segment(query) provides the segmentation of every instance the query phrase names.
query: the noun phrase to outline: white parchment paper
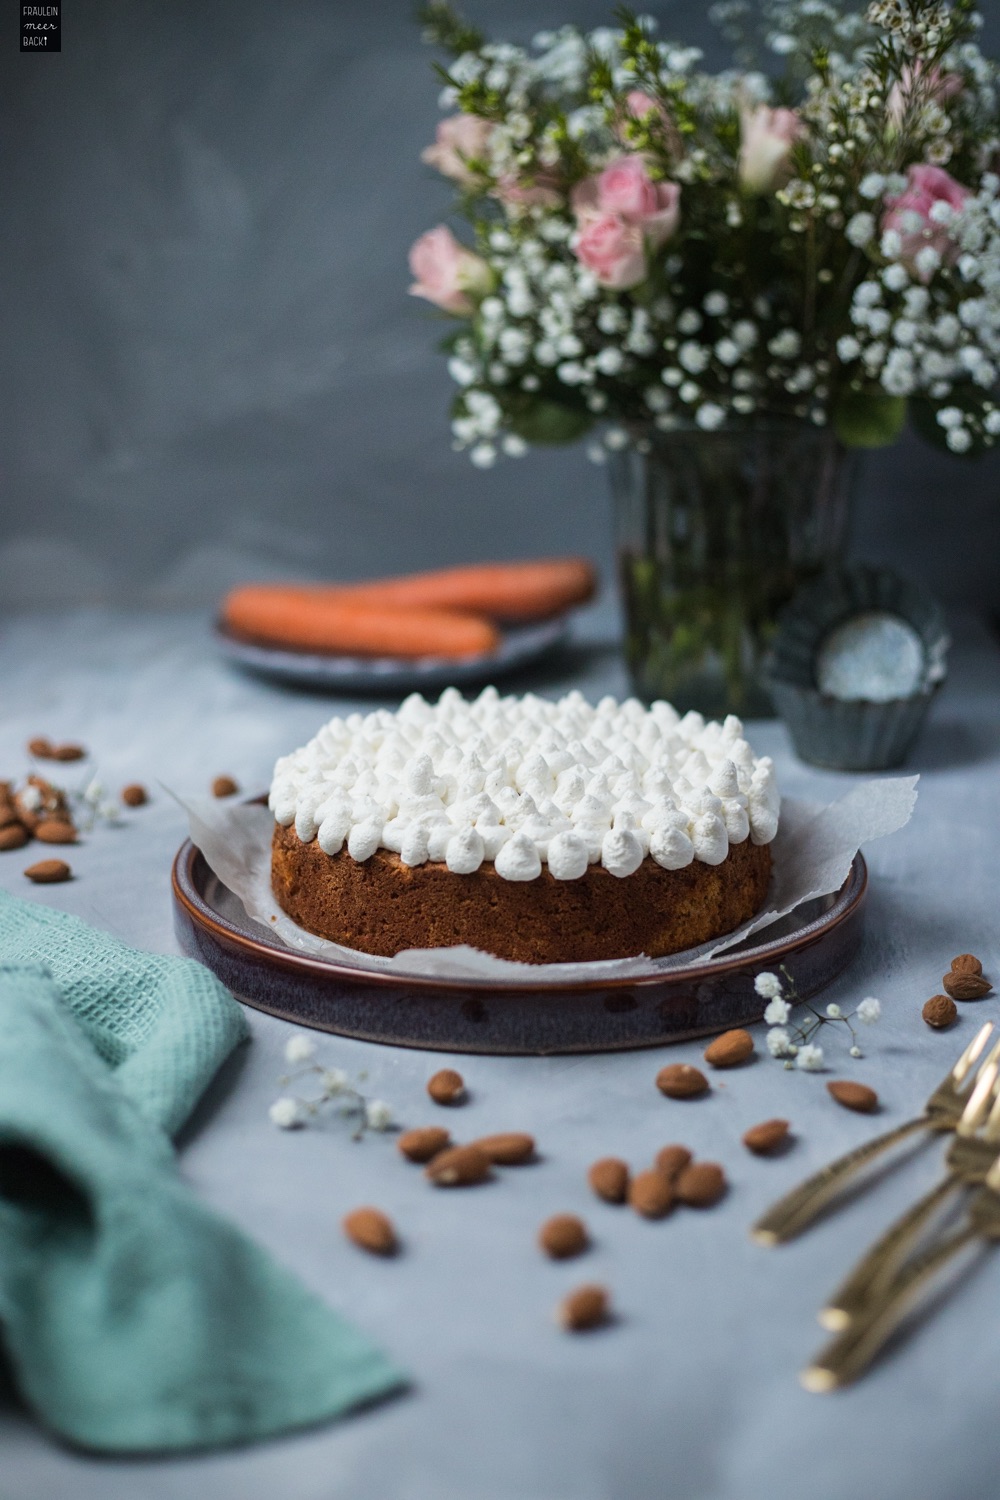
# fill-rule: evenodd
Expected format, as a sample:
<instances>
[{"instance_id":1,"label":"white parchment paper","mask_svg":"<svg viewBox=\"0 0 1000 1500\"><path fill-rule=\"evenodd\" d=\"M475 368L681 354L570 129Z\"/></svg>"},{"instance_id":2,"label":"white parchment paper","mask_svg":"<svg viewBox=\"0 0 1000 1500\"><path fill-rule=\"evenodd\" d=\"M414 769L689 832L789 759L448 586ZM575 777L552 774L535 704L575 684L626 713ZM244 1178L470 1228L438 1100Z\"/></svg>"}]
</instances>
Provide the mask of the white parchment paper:
<instances>
[{"instance_id":1,"label":"white parchment paper","mask_svg":"<svg viewBox=\"0 0 1000 1500\"><path fill-rule=\"evenodd\" d=\"M191 837L220 883L238 898L249 917L290 948L368 969L423 976L496 978L504 983L538 982L540 968L551 982L649 976L705 961L772 926L806 902L838 891L846 879L855 854L863 844L893 833L908 823L916 801L918 776L863 782L827 806L789 798L783 799L778 833L772 846L773 874L764 910L725 937L665 958L651 959L645 956L609 961L531 965L500 959L467 946L406 950L390 958L364 953L308 933L281 910L271 892L270 867L273 818L266 806L227 803L211 798L184 798Z\"/></svg>"}]
</instances>

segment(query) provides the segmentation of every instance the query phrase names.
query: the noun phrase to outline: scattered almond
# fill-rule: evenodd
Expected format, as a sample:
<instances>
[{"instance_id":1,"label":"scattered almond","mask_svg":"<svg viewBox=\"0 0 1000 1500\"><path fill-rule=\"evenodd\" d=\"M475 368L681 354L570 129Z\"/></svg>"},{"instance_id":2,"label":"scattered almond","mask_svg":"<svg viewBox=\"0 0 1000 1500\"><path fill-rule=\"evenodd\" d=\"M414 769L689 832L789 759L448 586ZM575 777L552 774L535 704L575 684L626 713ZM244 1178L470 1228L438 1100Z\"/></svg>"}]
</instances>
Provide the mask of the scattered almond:
<instances>
[{"instance_id":1,"label":"scattered almond","mask_svg":"<svg viewBox=\"0 0 1000 1500\"><path fill-rule=\"evenodd\" d=\"M688 1064L671 1064L661 1069L656 1078L656 1085L663 1094L671 1098L682 1099L697 1097L709 1090L708 1081L700 1070Z\"/></svg>"},{"instance_id":2,"label":"scattered almond","mask_svg":"<svg viewBox=\"0 0 1000 1500\"><path fill-rule=\"evenodd\" d=\"M583 1221L573 1214L558 1214L548 1219L541 1227L538 1233L538 1242L541 1249L552 1258L557 1259L569 1258L580 1254L587 1248L589 1241L587 1230Z\"/></svg>"},{"instance_id":3,"label":"scattered almond","mask_svg":"<svg viewBox=\"0 0 1000 1500\"><path fill-rule=\"evenodd\" d=\"M685 1146L672 1144L664 1147L657 1153L655 1160L655 1167L668 1181L673 1182L682 1169L687 1166L692 1159L692 1153Z\"/></svg>"},{"instance_id":4,"label":"scattered almond","mask_svg":"<svg viewBox=\"0 0 1000 1500\"><path fill-rule=\"evenodd\" d=\"M66 862L56 859L47 859L39 862L25 869L24 873L27 878L35 883L59 883L70 879L72 874L71 868Z\"/></svg>"},{"instance_id":5,"label":"scattered almond","mask_svg":"<svg viewBox=\"0 0 1000 1500\"><path fill-rule=\"evenodd\" d=\"M479 1138L469 1144L484 1153L492 1164L509 1166L523 1164L533 1157L535 1149L535 1141L531 1135L518 1132L505 1132Z\"/></svg>"},{"instance_id":6,"label":"scattered almond","mask_svg":"<svg viewBox=\"0 0 1000 1500\"><path fill-rule=\"evenodd\" d=\"M211 785L212 795L217 798L224 798L237 794L239 790L239 785L233 778L227 775L221 775L214 778Z\"/></svg>"},{"instance_id":7,"label":"scattered almond","mask_svg":"<svg viewBox=\"0 0 1000 1500\"><path fill-rule=\"evenodd\" d=\"M743 1144L751 1151L759 1155L766 1155L784 1144L788 1137L789 1121L775 1117L760 1123L747 1130L742 1137Z\"/></svg>"},{"instance_id":8,"label":"scattered almond","mask_svg":"<svg viewBox=\"0 0 1000 1500\"><path fill-rule=\"evenodd\" d=\"M47 737L39 736L31 739L27 744L28 753L36 758L43 759L53 758L53 747L51 742Z\"/></svg>"},{"instance_id":9,"label":"scattered almond","mask_svg":"<svg viewBox=\"0 0 1000 1500\"><path fill-rule=\"evenodd\" d=\"M594 1162L589 1169L587 1176L588 1184L597 1196L609 1203L623 1203L627 1196L629 1180L629 1169L627 1163L618 1158L608 1157Z\"/></svg>"},{"instance_id":10,"label":"scattered almond","mask_svg":"<svg viewBox=\"0 0 1000 1500\"><path fill-rule=\"evenodd\" d=\"M694 1162L682 1170L673 1187L678 1200L690 1207L703 1208L712 1206L724 1195L727 1185L725 1174L721 1166L711 1162Z\"/></svg>"},{"instance_id":11,"label":"scattered almond","mask_svg":"<svg viewBox=\"0 0 1000 1500\"><path fill-rule=\"evenodd\" d=\"M585 1331L595 1328L605 1321L608 1315L609 1299L606 1289L596 1284L586 1284L577 1288L566 1296L559 1305L556 1315L561 1326L568 1331Z\"/></svg>"},{"instance_id":12,"label":"scattered almond","mask_svg":"<svg viewBox=\"0 0 1000 1500\"><path fill-rule=\"evenodd\" d=\"M651 1169L639 1173L633 1178L629 1186L628 1201L631 1207L642 1216L649 1218L662 1218L674 1208L675 1198L673 1185L659 1170Z\"/></svg>"},{"instance_id":13,"label":"scattered almond","mask_svg":"<svg viewBox=\"0 0 1000 1500\"><path fill-rule=\"evenodd\" d=\"M68 844L77 842L77 833L71 822L61 820L48 819L38 822L34 830L34 837L41 841L52 844Z\"/></svg>"},{"instance_id":14,"label":"scattered almond","mask_svg":"<svg viewBox=\"0 0 1000 1500\"><path fill-rule=\"evenodd\" d=\"M963 972L956 973L952 971L943 977L943 988L953 999L965 1001L980 999L989 994L992 988L989 981L981 975Z\"/></svg>"},{"instance_id":15,"label":"scattered almond","mask_svg":"<svg viewBox=\"0 0 1000 1500\"><path fill-rule=\"evenodd\" d=\"M711 1042L704 1052L704 1059L714 1068L726 1068L740 1065L748 1060L755 1050L753 1038L745 1029L733 1029L724 1033Z\"/></svg>"},{"instance_id":16,"label":"scattered almond","mask_svg":"<svg viewBox=\"0 0 1000 1500\"><path fill-rule=\"evenodd\" d=\"M12 822L0 828L0 852L15 850L25 846L29 840L29 833L20 822Z\"/></svg>"},{"instance_id":17,"label":"scattered almond","mask_svg":"<svg viewBox=\"0 0 1000 1500\"><path fill-rule=\"evenodd\" d=\"M950 996L943 994L936 994L926 1001L922 1009L922 1017L927 1024L934 1029L943 1029L950 1026L956 1021L958 1014L957 1007L954 1000Z\"/></svg>"},{"instance_id":18,"label":"scattered almond","mask_svg":"<svg viewBox=\"0 0 1000 1500\"><path fill-rule=\"evenodd\" d=\"M826 1085L828 1091L835 1101L847 1108L859 1112L870 1113L875 1111L879 1103L877 1093L869 1086L850 1080L833 1080Z\"/></svg>"},{"instance_id":19,"label":"scattered almond","mask_svg":"<svg viewBox=\"0 0 1000 1500\"><path fill-rule=\"evenodd\" d=\"M425 1175L436 1185L449 1187L471 1185L485 1181L491 1174L491 1162L484 1152L473 1146L460 1146L447 1149L435 1155L425 1169Z\"/></svg>"},{"instance_id":20,"label":"scattered almond","mask_svg":"<svg viewBox=\"0 0 1000 1500\"><path fill-rule=\"evenodd\" d=\"M53 759L63 762L74 762L86 758L88 751L82 746L75 743L66 743L52 747L50 754Z\"/></svg>"},{"instance_id":21,"label":"scattered almond","mask_svg":"<svg viewBox=\"0 0 1000 1500\"><path fill-rule=\"evenodd\" d=\"M350 1212L342 1219L342 1227L346 1235L354 1244L370 1253L386 1256L394 1253L398 1247L398 1241L392 1221L378 1208L363 1206Z\"/></svg>"},{"instance_id":22,"label":"scattered almond","mask_svg":"<svg viewBox=\"0 0 1000 1500\"><path fill-rule=\"evenodd\" d=\"M461 1074L451 1069L444 1069L436 1073L427 1083L427 1092L434 1102L444 1105L452 1105L462 1102L465 1096L465 1084Z\"/></svg>"},{"instance_id":23,"label":"scattered almond","mask_svg":"<svg viewBox=\"0 0 1000 1500\"><path fill-rule=\"evenodd\" d=\"M451 1145L451 1139L448 1131L440 1127L421 1127L409 1130L400 1135L397 1140L397 1146L400 1152L412 1162L425 1163Z\"/></svg>"},{"instance_id":24,"label":"scattered almond","mask_svg":"<svg viewBox=\"0 0 1000 1500\"><path fill-rule=\"evenodd\" d=\"M124 787L120 794L122 802L129 807L137 807L149 802L148 794L144 786L138 783L133 783Z\"/></svg>"},{"instance_id":25,"label":"scattered almond","mask_svg":"<svg viewBox=\"0 0 1000 1500\"><path fill-rule=\"evenodd\" d=\"M977 975L981 975L983 971L982 962L972 954L966 953L956 956L951 962L951 971L956 974L961 973Z\"/></svg>"}]
</instances>

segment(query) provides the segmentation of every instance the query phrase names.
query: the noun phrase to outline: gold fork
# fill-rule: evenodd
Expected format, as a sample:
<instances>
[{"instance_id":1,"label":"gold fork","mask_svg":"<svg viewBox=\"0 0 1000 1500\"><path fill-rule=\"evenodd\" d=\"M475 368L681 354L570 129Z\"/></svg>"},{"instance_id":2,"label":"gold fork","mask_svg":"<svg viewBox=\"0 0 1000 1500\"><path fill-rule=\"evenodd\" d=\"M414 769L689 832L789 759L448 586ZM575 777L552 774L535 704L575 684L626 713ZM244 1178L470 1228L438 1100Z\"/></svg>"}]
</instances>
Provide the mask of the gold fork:
<instances>
[{"instance_id":1,"label":"gold fork","mask_svg":"<svg viewBox=\"0 0 1000 1500\"><path fill-rule=\"evenodd\" d=\"M831 1330L844 1330L853 1319L863 1316L870 1301L886 1289L925 1227L959 1187L980 1185L986 1178L1000 1148L1000 1066L995 1060L984 1067L959 1120L946 1157L947 1172L942 1181L894 1222L857 1263L819 1314L819 1323Z\"/></svg>"},{"instance_id":2,"label":"gold fork","mask_svg":"<svg viewBox=\"0 0 1000 1500\"><path fill-rule=\"evenodd\" d=\"M800 1377L807 1390L824 1392L849 1383L863 1373L899 1325L928 1281L960 1251L978 1239L1000 1242L1000 1156L997 1156L968 1205L964 1224L913 1257L887 1289L872 1298L865 1312L834 1338Z\"/></svg>"},{"instance_id":3,"label":"gold fork","mask_svg":"<svg viewBox=\"0 0 1000 1500\"><path fill-rule=\"evenodd\" d=\"M993 1030L993 1022L985 1022L956 1063L929 1098L922 1114L856 1148L823 1168L777 1202L752 1226L751 1236L759 1243L771 1246L787 1241L806 1229L858 1171L885 1151L921 1129L939 1132L954 1130L976 1084L976 1079L970 1076L984 1049ZM1000 1043L997 1043L980 1067L977 1078L990 1063L1000 1061Z\"/></svg>"}]
</instances>

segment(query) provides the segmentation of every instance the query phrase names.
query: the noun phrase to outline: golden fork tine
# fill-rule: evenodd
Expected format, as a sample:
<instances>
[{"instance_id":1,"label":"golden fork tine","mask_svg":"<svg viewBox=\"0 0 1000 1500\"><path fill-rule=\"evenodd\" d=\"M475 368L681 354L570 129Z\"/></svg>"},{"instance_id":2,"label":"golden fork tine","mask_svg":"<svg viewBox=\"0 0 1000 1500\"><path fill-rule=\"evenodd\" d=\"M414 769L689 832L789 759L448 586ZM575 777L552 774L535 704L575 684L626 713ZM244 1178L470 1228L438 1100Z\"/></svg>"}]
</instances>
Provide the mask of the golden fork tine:
<instances>
[{"instance_id":1,"label":"golden fork tine","mask_svg":"<svg viewBox=\"0 0 1000 1500\"><path fill-rule=\"evenodd\" d=\"M832 1331L840 1331L865 1310L865 1306L891 1280L924 1227L956 1190L970 1181L968 1173L949 1160L949 1168L944 1178L891 1225L861 1257L818 1314L820 1325ZM1000 1065L992 1061L986 1065L956 1127L956 1136L974 1137L978 1128L1000 1108L1000 1098L997 1094Z\"/></svg>"},{"instance_id":2,"label":"golden fork tine","mask_svg":"<svg viewBox=\"0 0 1000 1500\"><path fill-rule=\"evenodd\" d=\"M807 1390L818 1392L828 1391L851 1382L864 1372L898 1326L926 1282L963 1248L980 1238L996 1240L1000 1237L1000 1159L999 1155L992 1164L984 1182L970 1201L966 1221L947 1236L928 1247L912 1259L883 1293L874 1299L864 1315L853 1322L828 1344L817 1359L801 1373L801 1381Z\"/></svg>"},{"instance_id":3,"label":"golden fork tine","mask_svg":"<svg viewBox=\"0 0 1000 1500\"><path fill-rule=\"evenodd\" d=\"M751 1237L759 1243L772 1246L792 1238L807 1228L855 1172L919 1129L934 1128L935 1116L931 1106L933 1101L943 1094L955 1096L956 1107L961 1099L960 1089L979 1060L994 1029L992 1022L987 1021L982 1026L943 1080L933 1092L924 1111L921 1115L854 1149L821 1169L770 1207L751 1228ZM1000 1041L989 1056L1000 1058Z\"/></svg>"}]
</instances>

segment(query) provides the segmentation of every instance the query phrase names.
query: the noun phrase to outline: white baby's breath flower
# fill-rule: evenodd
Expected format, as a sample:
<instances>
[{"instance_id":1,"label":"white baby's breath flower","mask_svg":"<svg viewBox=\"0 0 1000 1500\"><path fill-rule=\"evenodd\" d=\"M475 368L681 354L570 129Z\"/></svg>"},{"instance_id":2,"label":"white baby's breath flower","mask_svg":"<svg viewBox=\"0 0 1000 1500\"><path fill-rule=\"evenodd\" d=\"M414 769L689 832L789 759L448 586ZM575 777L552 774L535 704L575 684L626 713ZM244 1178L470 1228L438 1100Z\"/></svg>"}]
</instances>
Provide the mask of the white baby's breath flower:
<instances>
[{"instance_id":1,"label":"white baby's breath flower","mask_svg":"<svg viewBox=\"0 0 1000 1500\"><path fill-rule=\"evenodd\" d=\"M290 1129L298 1127L303 1123L301 1106L296 1099L285 1096L276 1100L269 1108L269 1117L273 1124L282 1129Z\"/></svg>"},{"instance_id":2,"label":"white baby's breath flower","mask_svg":"<svg viewBox=\"0 0 1000 1500\"><path fill-rule=\"evenodd\" d=\"M495 446L490 443L484 442L478 444L470 450L469 457L475 466L483 469L491 467L496 461L497 454Z\"/></svg>"},{"instance_id":3,"label":"white baby's breath flower","mask_svg":"<svg viewBox=\"0 0 1000 1500\"><path fill-rule=\"evenodd\" d=\"M876 997L865 997L857 1007L857 1017L863 1024L873 1024L878 1021L881 1014L881 1003Z\"/></svg>"},{"instance_id":4,"label":"white baby's breath flower","mask_svg":"<svg viewBox=\"0 0 1000 1500\"><path fill-rule=\"evenodd\" d=\"M826 1013L827 1017L834 1020L841 1019L843 1014L841 1007L837 1004L832 1002L826 1006Z\"/></svg>"},{"instance_id":5,"label":"white baby's breath flower","mask_svg":"<svg viewBox=\"0 0 1000 1500\"><path fill-rule=\"evenodd\" d=\"M950 450L959 454L968 452L972 445L972 436L965 428L955 428L948 432L946 440L947 445Z\"/></svg>"},{"instance_id":6,"label":"white baby's breath flower","mask_svg":"<svg viewBox=\"0 0 1000 1500\"><path fill-rule=\"evenodd\" d=\"M392 1124L392 1112L388 1104L381 1100L375 1099L367 1102L365 1106L365 1115L366 1123L370 1129L377 1131L384 1131Z\"/></svg>"},{"instance_id":7,"label":"white baby's breath flower","mask_svg":"<svg viewBox=\"0 0 1000 1500\"><path fill-rule=\"evenodd\" d=\"M322 1070L320 1081L327 1095L335 1095L343 1091L348 1085L349 1081L347 1073L341 1068L327 1068Z\"/></svg>"},{"instance_id":8,"label":"white baby's breath flower","mask_svg":"<svg viewBox=\"0 0 1000 1500\"><path fill-rule=\"evenodd\" d=\"M780 1027L776 1027L767 1032L766 1043L769 1052L772 1057L784 1057L794 1055L794 1051L788 1031Z\"/></svg>"},{"instance_id":9,"label":"white baby's breath flower","mask_svg":"<svg viewBox=\"0 0 1000 1500\"><path fill-rule=\"evenodd\" d=\"M755 979L754 986L756 993L764 999L774 999L780 997L783 993L783 986L778 976L772 972L766 971L758 974Z\"/></svg>"},{"instance_id":10,"label":"white baby's breath flower","mask_svg":"<svg viewBox=\"0 0 1000 1500\"><path fill-rule=\"evenodd\" d=\"M885 191L886 179L881 173L869 173L862 180L859 187L859 193L862 198L871 201L881 198Z\"/></svg>"},{"instance_id":11,"label":"white baby's breath flower","mask_svg":"<svg viewBox=\"0 0 1000 1500\"><path fill-rule=\"evenodd\" d=\"M293 1065L303 1063L309 1060L315 1054L316 1046L312 1039L303 1034L299 1033L294 1035L286 1042L284 1050L285 1061Z\"/></svg>"},{"instance_id":12,"label":"white baby's breath flower","mask_svg":"<svg viewBox=\"0 0 1000 1500\"><path fill-rule=\"evenodd\" d=\"M796 1067L806 1071L820 1071L823 1066L824 1057L822 1048L814 1044L806 1044L798 1049L796 1060Z\"/></svg>"},{"instance_id":13,"label":"white baby's breath flower","mask_svg":"<svg viewBox=\"0 0 1000 1500\"><path fill-rule=\"evenodd\" d=\"M791 1007L787 1001L779 997L771 999L764 1013L763 1021L772 1026L781 1026L788 1021Z\"/></svg>"},{"instance_id":14,"label":"white baby's breath flower","mask_svg":"<svg viewBox=\"0 0 1000 1500\"><path fill-rule=\"evenodd\" d=\"M851 362L858 357L861 352L861 343L852 335L844 335L837 342L837 353L840 360L845 363Z\"/></svg>"},{"instance_id":15,"label":"white baby's breath flower","mask_svg":"<svg viewBox=\"0 0 1000 1500\"><path fill-rule=\"evenodd\" d=\"M698 426L705 430L710 431L718 429L725 420L725 409L716 403L706 402L699 407L695 415L695 420Z\"/></svg>"},{"instance_id":16,"label":"white baby's breath flower","mask_svg":"<svg viewBox=\"0 0 1000 1500\"><path fill-rule=\"evenodd\" d=\"M851 244L860 248L869 243L875 235L876 225L875 217L871 212L863 211L854 215L847 223L845 230L846 237Z\"/></svg>"},{"instance_id":17,"label":"white baby's breath flower","mask_svg":"<svg viewBox=\"0 0 1000 1500\"><path fill-rule=\"evenodd\" d=\"M896 292L904 290L909 282L909 275L905 267L900 263L896 262L886 267L882 274L883 282L889 290Z\"/></svg>"},{"instance_id":18,"label":"white baby's breath flower","mask_svg":"<svg viewBox=\"0 0 1000 1500\"><path fill-rule=\"evenodd\" d=\"M853 1045L849 1050L849 1055L854 1058L859 1058L863 1055L861 1049L857 1045Z\"/></svg>"}]
</instances>

